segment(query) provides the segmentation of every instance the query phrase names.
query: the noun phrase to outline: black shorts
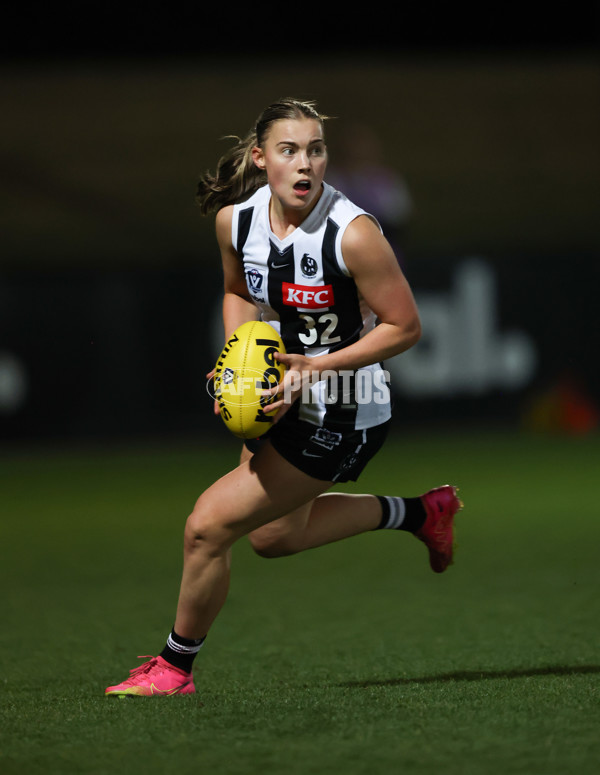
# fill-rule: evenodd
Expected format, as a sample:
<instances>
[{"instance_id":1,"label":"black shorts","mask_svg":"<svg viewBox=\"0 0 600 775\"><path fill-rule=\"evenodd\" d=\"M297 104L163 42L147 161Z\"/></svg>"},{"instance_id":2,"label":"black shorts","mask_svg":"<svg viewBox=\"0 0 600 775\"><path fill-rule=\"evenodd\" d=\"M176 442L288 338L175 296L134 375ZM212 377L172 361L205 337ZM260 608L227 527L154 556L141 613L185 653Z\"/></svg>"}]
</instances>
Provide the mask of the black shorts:
<instances>
[{"instance_id":1,"label":"black shorts","mask_svg":"<svg viewBox=\"0 0 600 775\"><path fill-rule=\"evenodd\" d=\"M276 451L286 460L303 472L316 479L334 482L356 481L370 459L374 456L384 443L391 421L363 430L340 430L340 428L321 427L293 418L288 418L287 414L263 436L257 439L246 440L245 445L253 453L257 451L264 440L268 439Z\"/></svg>"}]
</instances>

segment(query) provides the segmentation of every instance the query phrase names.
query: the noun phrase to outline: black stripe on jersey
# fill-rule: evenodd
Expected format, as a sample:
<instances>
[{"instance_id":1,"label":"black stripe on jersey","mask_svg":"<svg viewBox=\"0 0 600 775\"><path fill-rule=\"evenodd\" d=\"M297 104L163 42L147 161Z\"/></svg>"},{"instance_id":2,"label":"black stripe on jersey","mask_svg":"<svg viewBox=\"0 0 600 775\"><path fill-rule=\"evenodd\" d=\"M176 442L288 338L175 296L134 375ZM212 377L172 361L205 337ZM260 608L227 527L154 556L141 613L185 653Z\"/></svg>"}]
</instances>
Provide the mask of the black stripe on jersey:
<instances>
[{"instance_id":1,"label":"black stripe on jersey","mask_svg":"<svg viewBox=\"0 0 600 775\"><path fill-rule=\"evenodd\" d=\"M239 256L243 256L243 249L247 240L252 220L254 209L254 207L249 207L239 212L238 221L238 228L236 249Z\"/></svg>"},{"instance_id":2,"label":"black stripe on jersey","mask_svg":"<svg viewBox=\"0 0 600 775\"><path fill-rule=\"evenodd\" d=\"M337 261L335 253L335 243L339 230L339 226L330 218L328 218L323 240L322 248L323 266L324 276L334 276L338 277L342 274Z\"/></svg>"},{"instance_id":3,"label":"black stripe on jersey","mask_svg":"<svg viewBox=\"0 0 600 775\"><path fill-rule=\"evenodd\" d=\"M268 267L268 293L269 305L274 309L279 311L281 336L288 353L304 353L304 347L300 342L298 335L304 328L304 322L298 315L297 308L283 304L283 283L294 283L295 273L294 246L290 245L281 252L270 239L270 251L267 263Z\"/></svg>"}]
</instances>

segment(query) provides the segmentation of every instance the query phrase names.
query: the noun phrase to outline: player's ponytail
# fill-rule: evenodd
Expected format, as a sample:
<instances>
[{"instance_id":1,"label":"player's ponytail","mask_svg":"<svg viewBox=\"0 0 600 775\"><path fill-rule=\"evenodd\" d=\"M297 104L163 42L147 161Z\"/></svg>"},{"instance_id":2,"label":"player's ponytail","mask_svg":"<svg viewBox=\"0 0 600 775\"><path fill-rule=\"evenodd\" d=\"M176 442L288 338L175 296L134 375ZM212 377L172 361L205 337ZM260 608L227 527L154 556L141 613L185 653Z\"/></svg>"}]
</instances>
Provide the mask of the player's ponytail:
<instances>
[{"instance_id":1,"label":"player's ponytail","mask_svg":"<svg viewBox=\"0 0 600 775\"><path fill-rule=\"evenodd\" d=\"M207 172L201 178L197 187L196 200L203 214L216 211L227 205L242 201L267 182L266 173L255 165L252 156L252 149L257 146L262 147L273 123L280 120L308 118L317 120L322 124L327 117L319 114L313 102L305 102L287 98L274 103L264 110L257 120L255 127L244 139L234 136L227 137L236 141L235 145L220 158L214 174Z\"/></svg>"},{"instance_id":2,"label":"player's ponytail","mask_svg":"<svg viewBox=\"0 0 600 775\"><path fill-rule=\"evenodd\" d=\"M233 136L226 138L235 140L236 144L220 158L214 174L207 172L200 180L197 187L196 201L204 215L217 210L228 204L241 201L260 187L266 182L266 173L255 166L252 156L252 150L257 144L256 132L252 131L243 139Z\"/></svg>"}]
</instances>

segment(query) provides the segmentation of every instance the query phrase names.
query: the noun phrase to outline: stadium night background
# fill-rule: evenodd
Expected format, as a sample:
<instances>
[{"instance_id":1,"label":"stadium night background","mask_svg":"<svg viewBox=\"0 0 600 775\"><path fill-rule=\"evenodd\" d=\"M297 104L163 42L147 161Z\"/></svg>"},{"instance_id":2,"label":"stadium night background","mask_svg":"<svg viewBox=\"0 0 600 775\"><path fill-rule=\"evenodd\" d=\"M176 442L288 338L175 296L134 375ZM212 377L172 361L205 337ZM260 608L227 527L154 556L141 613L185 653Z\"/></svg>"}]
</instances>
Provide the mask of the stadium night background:
<instances>
[{"instance_id":1,"label":"stadium night background","mask_svg":"<svg viewBox=\"0 0 600 775\"><path fill-rule=\"evenodd\" d=\"M94 24L67 15L47 34L48 10L21 21L0 61L2 104L2 253L0 257L0 456L3 692L0 701L0 766L5 773L197 772L200 767L224 773L474 773L584 774L597 768L600 668L597 478L600 460L597 290L599 285L600 85L595 7L574 4L558 18L454 10L431 15L404 11L402 29L365 21L360 34L337 19L314 20L296 37L271 20L257 41L241 26L226 30L216 11L169 13L161 4L147 4L142 12L98 15ZM364 536L281 561L260 560L243 541L235 547L232 593L195 667L197 695L163 703L106 702L102 688L146 649L160 645L170 625L179 582L182 526L199 492L236 462L240 446L213 412L205 381L224 343L219 316L221 277L213 225L194 204L195 180L224 150L223 135L246 132L264 104L287 94L314 100L333 119L326 124L332 178L351 173L345 150L350 128L365 141L364 158L405 186L406 221L388 226L421 312L424 335L416 347L388 363L396 405L391 440L352 490L420 492L434 480L458 484L465 507L459 518L457 563L440 579L429 572L423 548L405 536Z\"/></svg>"}]
</instances>

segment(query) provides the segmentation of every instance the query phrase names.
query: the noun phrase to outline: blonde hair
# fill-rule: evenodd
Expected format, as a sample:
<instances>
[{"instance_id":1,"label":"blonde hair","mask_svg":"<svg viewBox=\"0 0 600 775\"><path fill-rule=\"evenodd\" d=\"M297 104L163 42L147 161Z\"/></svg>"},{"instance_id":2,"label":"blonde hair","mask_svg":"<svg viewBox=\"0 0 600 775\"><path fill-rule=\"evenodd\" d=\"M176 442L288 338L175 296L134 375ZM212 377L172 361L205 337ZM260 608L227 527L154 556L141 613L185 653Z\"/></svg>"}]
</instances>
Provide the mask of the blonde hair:
<instances>
[{"instance_id":1,"label":"blonde hair","mask_svg":"<svg viewBox=\"0 0 600 775\"><path fill-rule=\"evenodd\" d=\"M309 118L316 120L322 125L328 117L318 113L314 102L286 98L278 101L269 106L260 114L253 129L242 139L236 136L227 136L237 142L218 161L215 173L206 172L200 179L197 187L196 200L204 215L218 210L227 205L242 201L267 182L266 173L255 165L252 156L252 149L257 146L262 148L273 123L282 120Z\"/></svg>"}]
</instances>

